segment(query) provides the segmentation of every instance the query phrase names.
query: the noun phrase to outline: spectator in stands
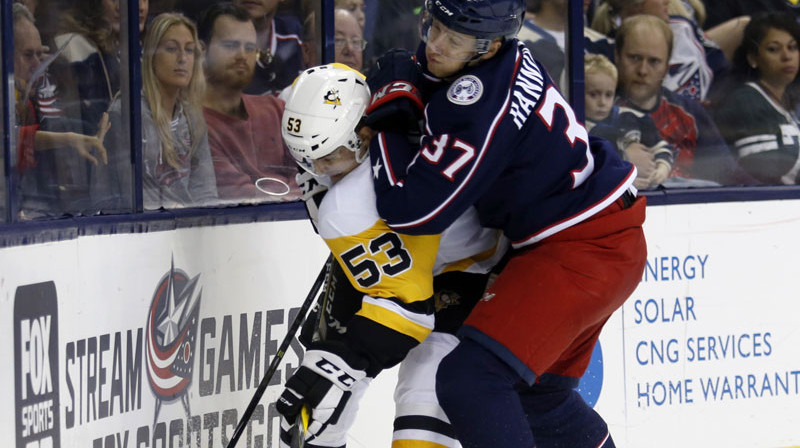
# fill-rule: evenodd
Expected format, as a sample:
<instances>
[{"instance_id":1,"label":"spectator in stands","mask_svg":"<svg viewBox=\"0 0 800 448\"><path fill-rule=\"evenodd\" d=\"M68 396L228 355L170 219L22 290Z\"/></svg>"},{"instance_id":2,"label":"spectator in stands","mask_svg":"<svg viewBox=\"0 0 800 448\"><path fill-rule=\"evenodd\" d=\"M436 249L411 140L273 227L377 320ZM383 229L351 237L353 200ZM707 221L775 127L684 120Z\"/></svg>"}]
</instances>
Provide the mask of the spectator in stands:
<instances>
[{"instance_id":1,"label":"spectator in stands","mask_svg":"<svg viewBox=\"0 0 800 448\"><path fill-rule=\"evenodd\" d=\"M120 66L119 55L120 23L119 2L112 0L77 0L70 11L64 15L61 26L62 32L53 39L61 57L69 64L69 73L60 72L59 81L64 80L65 86L76 94L85 133L90 134L96 133L98 120L107 110L120 88ZM149 5L148 0L139 0L139 31L143 33Z\"/></svg>"},{"instance_id":2,"label":"spectator in stands","mask_svg":"<svg viewBox=\"0 0 800 448\"><path fill-rule=\"evenodd\" d=\"M72 131L70 124L61 111L55 86L41 65L46 49L43 45L32 14L22 3L14 3L13 9L14 53L14 82L16 102L16 125L19 129L16 166L18 187L22 199L21 214L23 219L47 215L60 215L65 211L60 202L59 178L54 169L55 161L65 154L74 154L96 165L106 163L106 150L102 142L108 127L108 116L104 115L97 135L90 136Z\"/></svg>"},{"instance_id":3,"label":"spectator in stands","mask_svg":"<svg viewBox=\"0 0 800 448\"><path fill-rule=\"evenodd\" d=\"M613 144L622 158L631 162L637 167L637 177L633 185L640 189L648 189L656 187L667 179L672 167L673 158L672 147L660 137L653 121L647 114L625 107L620 107L614 104L614 98L618 75L616 67L603 55L588 53L585 57L585 104L586 126L590 134L605 138Z\"/></svg>"},{"instance_id":4,"label":"spectator in stands","mask_svg":"<svg viewBox=\"0 0 800 448\"><path fill-rule=\"evenodd\" d=\"M150 209L209 205L217 201L216 182L208 144L207 128L202 115L201 105L204 81L199 43L195 26L188 18L176 13L165 13L156 17L151 23L143 43L142 76L143 89L142 108L142 138L144 207Z\"/></svg>"},{"instance_id":5,"label":"spectator in stands","mask_svg":"<svg viewBox=\"0 0 800 448\"><path fill-rule=\"evenodd\" d=\"M231 2L220 2L207 9L198 24L198 34L206 49L205 71L207 87L205 95L203 112L208 126L210 149L216 175L219 198L236 202L251 201L297 199L297 194L288 195L291 189L295 193L299 192L293 177L297 171L290 155L284 148L280 127L284 106L283 101L271 95L258 96L243 94L244 88L249 85L254 74L257 50L255 29L246 10ZM256 187L257 181L262 190Z\"/></svg>"},{"instance_id":6,"label":"spectator in stands","mask_svg":"<svg viewBox=\"0 0 800 448\"><path fill-rule=\"evenodd\" d=\"M372 54L377 57L394 48L402 48L412 51L416 51L420 41L419 25L420 21L419 12L423 5L424 0L380 0L377 4L378 10L370 46Z\"/></svg>"},{"instance_id":7,"label":"spectator in stands","mask_svg":"<svg viewBox=\"0 0 800 448\"><path fill-rule=\"evenodd\" d=\"M604 34L615 35L615 23L630 17L642 14L653 15L668 24L672 31L673 37L669 63L669 69L664 78L664 86L670 90L700 101L706 98L715 78L723 77L729 69L729 64L724 54L717 44L707 38L697 24L683 15L669 15L669 0L608 0L597 10L591 27Z\"/></svg>"},{"instance_id":8,"label":"spectator in stands","mask_svg":"<svg viewBox=\"0 0 800 448\"><path fill-rule=\"evenodd\" d=\"M797 76L800 65L800 27L794 17L781 12L755 16L746 28L744 40L734 59L734 72L740 82L732 93L725 95L722 103L715 111L715 118L721 133L736 155L741 166L759 180L767 184L797 184L800 167L800 129L795 111L800 101L800 81Z\"/></svg>"},{"instance_id":9,"label":"spectator in stands","mask_svg":"<svg viewBox=\"0 0 800 448\"><path fill-rule=\"evenodd\" d=\"M25 6L31 15L31 16L35 17L36 13L36 9L38 5L38 0L14 0L14 3L19 3Z\"/></svg>"},{"instance_id":10,"label":"spectator in stands","mask_svg":"<svg viewBox=\"0 0 800 448\"><path fill-rule=\"evenodd\" d=\"M363 33L366 24L365 5L364 0L335 0L334 5L336 9L343 9L349 11L357 20L357 22Z\"/></svg>"},{"instance_id":11,"label":"spectator in stands","mask_svg":"<svg viewBox=\"0 0 800 448\"><path fill-rule=\"evenodd\" d=\"M296 17L276 14L281 0L235 0L236 3L246 9L249 13L256 30L256 40L259 50L254 78L251 83L244 91L249 94L278 94L284 87L289 86L303 68L302 41L300 37L302 33L302 27L300 22Z\"/></svg>"},{"instance_id":12,"label":"spectator in stands","mask_svg":"<svg viewBox=\"0 0 800 448\"><path fill-rule=\"evenodd\" d=\"M616 64L619 71L619 95L618 104L648 114L654 121L661 137L675 148L677 153L670 177L665 186L708 186L710 181L719 185L748 185L758 183L739 167L712 120L699 103L687 97L673 93L661 85L667 73L672 45L672 30L662 19L651 15L640 15L625 19L616 34Z\"/></svg>"},{"instance_id":13,"label":"spectator in stands","mask_svg":"<svg viewBox=\"0 0 800 448\"><path fill-rule=\"evenodd\" d=\"M720 47L728 61L732 60L736 49L741 44L744 28L750 19L750 15L741 15L743 16L734 17L722 23L704 29L705 36ZM689 19L701 28L704 28L707 16L707 10L704 3L700 0L670 0L669 7L669 15L680 15Z\"/></svg>"},{"instance_id":14,"label":"spectator in stands","mask_svg":"<svg viewBox=\"0 0 800 448\"><path fill-rule=\"evenodd\" d=\"M795 18L800 18L800 2L792 0L703 0L706 7L707 15L705 26L711 28L737 17L744 16L751 16L758 13L768 11L782 12Z\"/></svg>"},{"instance_id":15,"label":"spectator in stands","mask_svg":"<svg viewBox=\"0 0 800 448\"><path fill-rule=\"evenodd\" d=\"M548 72L558 85L563 87L564 82L565 48L565 32L568 14L567 7L567 0L527 0L526 4L527 8L526 15L523 26L517 36L533 53L538 61L544 65Z\"/></svg>"},{"instance_id":16,"label":"spectator in stands","mask_svg":"<svg viewBox=\"0 0 800 448\"><path fill-rule=\"evenodd\" d=\"M359 25L355 16L347 10L341 9L336 9L334 18L335 22L335 34L334 38L335 50L335 61L348 66L358 71L362 71L363 59L363 51L367 44L363 37L363 30Z\"/></svg>"},{"instance_id":17,"label":"spectator in stands","mask_svg":"<svg viewBox=\"0 0 800 448\"><path fill-rule=\"evenodd\" d=\"M316 35L316 23L315 14L312 10L304 19L302 29L302 52L303 66L308 67L315 66L321 63Z\"/></svg>"},{"instance_id":18,"label":"spectator in stands","mask_svg":"<svg viewBox=\"0 0 800 448\"><path fill-rule=\"evenodd\" d=\"M526 0L526 16L522 27L517 36L533 53L536 59L544 65L548 72L563 91L566 87L565 60L565 32L567 25L567 0ZM586 51L592 53L613 54L613 41L588 27L584 27L584 46ZM590 5L590 1L584 1L584 13L586 13Z\"/></svg>"},{"instance_id":19,"label":"spectator in stands","mask_svg":"<svg viewBox=\"0 0 800 448\"><path fill-rule=\"evenodd\" d=\"M65 114L74 124L74 130L85 135L96 135L100 130L98 125L120 89L120 65L119 54L120 24L119 5L114 0L75 0L57 22L58 32L53 39L53 52L56 57L48 69L59 89L59 97ZM71 210L86 210L90 205L90 172L93 168L86 160L75 153L65 153L57 158L54 170L67 208ZM140 28L143 28L148 6L148 1L139 0Z\"/></svg>"}]
</instances>

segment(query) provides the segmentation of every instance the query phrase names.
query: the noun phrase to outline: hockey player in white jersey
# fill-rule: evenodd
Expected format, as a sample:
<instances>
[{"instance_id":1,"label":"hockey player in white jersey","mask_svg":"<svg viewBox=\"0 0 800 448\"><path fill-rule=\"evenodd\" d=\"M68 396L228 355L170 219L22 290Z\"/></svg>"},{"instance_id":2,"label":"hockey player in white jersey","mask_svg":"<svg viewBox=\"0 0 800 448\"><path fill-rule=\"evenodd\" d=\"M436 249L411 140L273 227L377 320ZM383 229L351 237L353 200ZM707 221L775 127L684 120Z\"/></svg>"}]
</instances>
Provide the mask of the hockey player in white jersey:
<instances>
[{"instance_id":1,"label":"hockey player in white jersey","mask_svg":"<svg viewBox=\"0 0 800 448\"><path fill-rule=\"evenodd\" d=\"M300 166L328 189L318 208L315 224L348 281L341 282L326 310L329 323L324 340L312 341L296 373L289 379L276 407L282 418L281 446L288 446L292 426L304 405L311 413L305 442L307 447L345 447L348 430L355 419L358 403L369 383L378 373L401 362L395 395L396 411L393 438L393 447L460 447L436 399L434 382L438 363L457 343L454 332L483 293L489 271L504 254L508 241L497 231L480 227L475 210L471 208L440 235L404 235L393 232L378 216L372 182L373 170L369 163L362 163L368 156L366 145L355 131L371 96L363 75L338 63L306 69L296 80L287 101L282 124L283 139Z\"/></svg>"}]
</instances>

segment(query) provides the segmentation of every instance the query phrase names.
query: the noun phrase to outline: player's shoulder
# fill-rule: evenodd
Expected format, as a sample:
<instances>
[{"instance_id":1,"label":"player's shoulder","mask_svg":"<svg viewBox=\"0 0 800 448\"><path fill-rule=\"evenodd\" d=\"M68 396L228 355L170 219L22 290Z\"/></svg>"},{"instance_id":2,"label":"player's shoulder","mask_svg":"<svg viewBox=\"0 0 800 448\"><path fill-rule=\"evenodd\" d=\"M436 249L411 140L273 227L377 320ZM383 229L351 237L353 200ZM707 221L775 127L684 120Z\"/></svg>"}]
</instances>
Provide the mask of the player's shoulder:
<instances>
[{"instance_id":1,"label":"player's shoulder","mask_svg":"<svg viewBox=\"0 0 800 448\"><path fill-rule=\"evenodd\" d=\"M302 34L302 24L297 17L281 14L274 17L275 32L279 37L286 38L294 38L300 41L300 37Z\"/></svg>"},{"instance_id":2,"label":"player's shoulder","mask_svg":"<svg viewBox=\"0 0 800 448\"><path fill-rule=\"evenodd\" d=\"M372 169L369 163L362 163L329 189L320 205L318 214L319 230L320 235L326 239L356 235L373 226L380 218L375 204L376 200L371 178Z\"/></svg>"},{"instance_id":3,"label":"player's shoulder","mask_svg":"<svg viewBox=\"0 0 800 448\"><path fill-rule=\"evenodd\" d=\"M475 117L491 114L505 102L511 83L516 71L519 52L523 49L527 50L523 44L515 39L502 47L498 54L472 68L461 73L451 82L445 84L432 98L428 106L428 116L437 118L448 117L457 117L467 114L473 122Z\"/></svg>"}]
</instances>

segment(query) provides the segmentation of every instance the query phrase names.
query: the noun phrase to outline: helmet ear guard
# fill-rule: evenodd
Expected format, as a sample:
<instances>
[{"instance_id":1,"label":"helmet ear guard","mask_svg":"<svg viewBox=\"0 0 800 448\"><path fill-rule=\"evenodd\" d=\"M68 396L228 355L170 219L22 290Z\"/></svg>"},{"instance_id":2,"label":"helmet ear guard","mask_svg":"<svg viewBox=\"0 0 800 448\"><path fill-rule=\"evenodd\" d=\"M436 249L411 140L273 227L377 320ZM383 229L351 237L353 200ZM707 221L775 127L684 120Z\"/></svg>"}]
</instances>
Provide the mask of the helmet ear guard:
<instances>
[{"instance_id":1,"label":"helmet ear guard","mask_svg":"<svg viewBox=\"0 0 800 448\"><path fill-rule=\"evenodd\" d=\"M366 157L361 150L363 142L355 131L369 102L370 94L364 75L342 64L328 64L307 69L295 80L286 102L281 129L283 140L297 163L306 170L314 175L314 161L328 155L343 146L355 153L357 162L363 161Z\"/></svg>"}]
</instances>

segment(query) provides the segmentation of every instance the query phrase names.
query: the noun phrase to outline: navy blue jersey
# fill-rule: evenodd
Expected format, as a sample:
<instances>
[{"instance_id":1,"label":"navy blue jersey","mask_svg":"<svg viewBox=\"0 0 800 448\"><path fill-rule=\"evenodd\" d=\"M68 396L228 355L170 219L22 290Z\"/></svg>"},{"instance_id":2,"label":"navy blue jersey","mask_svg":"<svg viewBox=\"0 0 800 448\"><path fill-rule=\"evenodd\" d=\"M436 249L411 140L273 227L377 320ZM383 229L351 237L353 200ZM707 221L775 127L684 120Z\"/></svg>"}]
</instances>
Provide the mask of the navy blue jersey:
<instances>
[{"instance_id":1,"label":"navy blue jersey","mask_svg":"<svg viewBox=\"0 0 800 448\"><path fill-rule=\"evenodd\" d=\"M404 135L382 132L375 137L370 148L378 210L389 225L399 232L418 234L440 233L472 204L476 205L483 226L502 229L517 247L535 242L587 219L614 201L631 187L636 174L634 166L620 159L607 141L590 137L546 72L519 41L511 40L493 58L465 70L453 82L441 81L427 88L425 113L426 129L417 149Z\"/></svg>"},{"instance_id":2,"label":"navy blue jersey","mask_svg":"<svg viewBox=\"0 0 800 448\"><path fill-rule=\"evenodd\" d=\"M243 92L256 95L271 94L278 94L282 89L291 84L303 68L302 52L301 48L302 44L300 36L302 32L302 26L296 17L279 15L273 18L271 32L268 41L268 51L272 57L264 60L260 58L257 62L253 79L250 84Z\"/></svg>"}]
</instances>

